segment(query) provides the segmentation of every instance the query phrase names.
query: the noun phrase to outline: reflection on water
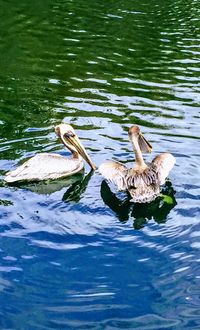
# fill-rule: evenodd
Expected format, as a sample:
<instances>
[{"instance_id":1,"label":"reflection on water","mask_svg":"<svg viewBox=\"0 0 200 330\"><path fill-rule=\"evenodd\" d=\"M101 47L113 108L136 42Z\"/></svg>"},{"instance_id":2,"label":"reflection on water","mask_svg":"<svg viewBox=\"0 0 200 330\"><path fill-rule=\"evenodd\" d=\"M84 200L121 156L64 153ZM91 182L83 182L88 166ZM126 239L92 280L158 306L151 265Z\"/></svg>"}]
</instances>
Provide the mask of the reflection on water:
<instances>
[{"instance_id":1,"label":"reflection on water","mask_svg":"<svg viewBox=\"0 0 200 330\"><path fill-rule=\"evenodd\" d=\"M13 203L11 201L7 200L0 200L0 205L7 206L13 205Z\"/></svg>"},{"instance_id":2,"label":"reflection on water","mask_svg":"<svg viewBox=\"0 0 200 330\"><path fill-rule=\"evenodd\" d=\"M81 180L79 180L73 183L67 190L64 194L62 200L65 201L70 201L79 202L83 193L84 193L91 178L91 177L94 173L94 171L92 169L88 174L82 177Z\"/></svg>"},{"instance_id":3,"label":"reflection on water","mask_svg":"<svg viewBox=\"0 0 200 330\"><path fill-rule=\"evenodd\" d=\"M176 206L175 192L172 186L170 181L166 181L165 185L161 192L161 196L157 197L155 200L150 203L143 204L139 203L135 203L133 204L130 200L130 196L127 196L124 200L120 200L110 189L106 181L102 181L101 188L101 196L105 204L109 206L116 214L121 222L127 221L131 217L134 219L133 226L135 229L139 229L143 228L146 223L153 218L157 223L161 223L165 222L170 211L172 209Z\"/></svg>"},{"instance_id":4,"label":"reflection on water","mask_svg":"<svg viewBox=\"0 0 200 330\"><path fill-rule=\"evenodd\" d=\"M17 182L9 184L6 184L6 185L14 187L21 189L26 189L38 194L50 195L56 192L61 190L66 187L71 186L77 182L81 181L82 182L84 174L84 171L82 171L72 176L61 179L55 180L45 180L38 182L25 182L27 183L21 182Z\"/></svg>"},{"instance_id":5,"label":"reflection on water","mask_svg":"<svg viewBox=\"0 0 200 330\"><path fill-rule=\"evenodd\" d=\"M100 1L73 0L67 1L14 1L2 1L0 17L0 172L1 176L0 189L0 329L7 329L136 329L199 330L200 318L199 266L200 208L199 165L200 161L199 92L199 56L200 52L199 23L199 1L170 0ZM97 172L91 175L86 164L85 172L65 180L19 186L8 186L3 181L5 172L39 152L54 152L64 155L68 155L53 131L53 127L62 121L72 124L91 157L97 165L112 157L130 165L133 161L127 134L128 128L135 124L140 126L144 134L154 147L153 156L169 150L178 160L169 177L174 187L168 181L161 197L148 205L131 204L123 194L113 194Z\"/></svg>"}]
</instances>

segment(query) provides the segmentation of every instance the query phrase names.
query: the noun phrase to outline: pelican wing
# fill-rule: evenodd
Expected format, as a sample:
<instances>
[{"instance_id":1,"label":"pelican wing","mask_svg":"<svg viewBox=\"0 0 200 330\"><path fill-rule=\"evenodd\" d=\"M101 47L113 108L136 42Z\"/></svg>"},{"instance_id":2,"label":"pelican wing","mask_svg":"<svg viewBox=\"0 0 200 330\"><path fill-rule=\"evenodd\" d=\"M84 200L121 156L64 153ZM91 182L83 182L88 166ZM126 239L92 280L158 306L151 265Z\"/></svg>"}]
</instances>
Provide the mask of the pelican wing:
<instances>
[{"instance_id":1,"label":"pelican wing","mask_svg":"<svg viewBox=\"0 0 200 330\"><path fill-rule=\"evenodd\" d=\"M156 166L152 165L152 166L146 168L145 170L141 171L133 169L128 170L126 178L126 184L128 189L135 188L133 189L137 189L137 188L145 185L146 186L154 185L159 183L158 175Z\"/></svg>"},{"instance_id":2,"label":"pelican wing","mask_svg":"<svg viewBox=\"0 0 200 330\"><path fill-rule=\"evenodd\" d=\"M128 170L126 178L126 182L127 186L128 189L133 188L137 188L142 186L145 184L146 186L157 185L161 185L165 183L165 179L166 179L170 171L173 167L175 163L175 158L169 153L164 153L155 157L151 163L152 164L149 164L147 168L142 171L133 169Z\"/></svg>"},{"instance_id":3,"label":"pelican wing","mask_svg":"<svg viewBox=\"0 0 200 330\"><path fill-rule=\"evenodd\" d=\"M99 172L108 180L112 182L117 185L119 191L120 190L126 190L127 187L126 182L126 175L128 170L126 166L119 162L115 161L107 161L103 163L102 163L99 168Z\"/></svg>"},{"instance_id":4,"label":"pelican wing","mask_svg":"<svg viewBox=\"0 0 200 330\"><path fill-rule=\"evenodd\" d=\"M73 174L82 168L84 164L80 160L71 158L71 159L60 155L54 154L40 153L42 154L37 154L16 169L7 173L5 179L9 183L13 182L22 181L37 181L51 179L55 179Z\"/></svg>"},{"instance_id":5,"label":"pelican wing","mask_svg":"<svg viewBox=\"0 0 200 330\"><path fill-rule=\"evenodd\" d=\"M172 154L168 153L162 153L154 158L152 162L152 166L153 166L158 174L159 185L160 183L161 185L165 183L165 180L169 174L169 173L173 167L176 161L174 156Z\"/></svg>"}]
</instances>

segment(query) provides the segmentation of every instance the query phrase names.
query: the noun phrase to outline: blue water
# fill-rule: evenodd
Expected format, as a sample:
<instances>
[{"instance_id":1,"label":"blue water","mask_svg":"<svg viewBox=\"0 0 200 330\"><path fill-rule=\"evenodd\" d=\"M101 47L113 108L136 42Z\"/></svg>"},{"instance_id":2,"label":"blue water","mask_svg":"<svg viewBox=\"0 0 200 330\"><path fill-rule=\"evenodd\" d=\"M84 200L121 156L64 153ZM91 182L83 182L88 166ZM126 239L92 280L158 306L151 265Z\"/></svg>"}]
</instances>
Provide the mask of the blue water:
<instances>
[{"instance_id":1,"label":"blue water","mask_svg":"<svg viewBox=\"0 0 200 330\"><path fill-rule=\"evenodd\" d=\"M81 329L109 330L113 329L166 330L200 329L200 254L200 215L199 152L200 148L199 99L199 17L200 9L198 1L150 1L145 0L108 2L62 1L29 2L24 1L2 2L0 49L1 56L0 69L0 244L0 330ZM54 126L62 121L72 124L92 159L98 166L106 159L116 159L130 165L134 159L127 132L132 123L139 125L144 135L153 144L153 152L147 160L164 151L170 151L176 158L176 164L163 191L168 199L159 199L149 205L141 206L130 203L125 194L117 193L114 187L103 180L98 171L91 174L86 164L85 172L64 180L9 186L3 180L6 172L38 152L54 152L68 156L68 152L58 140L54 132Z\"/></svg>"}]
</instances>

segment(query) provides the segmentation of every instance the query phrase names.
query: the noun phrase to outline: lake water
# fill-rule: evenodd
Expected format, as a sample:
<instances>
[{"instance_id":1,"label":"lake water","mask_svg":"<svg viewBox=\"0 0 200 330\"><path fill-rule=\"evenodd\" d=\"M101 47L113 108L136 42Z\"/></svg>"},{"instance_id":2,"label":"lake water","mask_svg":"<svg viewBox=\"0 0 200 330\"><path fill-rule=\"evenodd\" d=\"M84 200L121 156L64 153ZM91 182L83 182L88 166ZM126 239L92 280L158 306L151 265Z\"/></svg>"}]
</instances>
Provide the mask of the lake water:
<instances>
[{"instance_id":1,"label":"lake water","mask_svg":"<svg viewBox=\"0 0 200 330\"><path fill-rule=\"evenodd\" d=\"M166 329L171 330L200 329L200 173L199 70L200 54L199 1L170 0L100 1L67 0L43 1L3 1L1 5L0 34L0 195L0 328L4 330L51 329L141 329ZM117 159L129 165L135 160L127 133L131 124L139 124L145 137L154 145L153 153L145 159L150 159L161 152L169 151L178 159L164 190L167 197L145 206L131 204L124 194L120 194L105 182L97 172L91 174L86 164L85 172L65 180L18 186L7 186L3 180L5 173L38 152L54 152L64 155L70 155L54 134L54 126L62 121L72 124L95 163L99 166L104 159Z\"/></svg>"}]
</instances>

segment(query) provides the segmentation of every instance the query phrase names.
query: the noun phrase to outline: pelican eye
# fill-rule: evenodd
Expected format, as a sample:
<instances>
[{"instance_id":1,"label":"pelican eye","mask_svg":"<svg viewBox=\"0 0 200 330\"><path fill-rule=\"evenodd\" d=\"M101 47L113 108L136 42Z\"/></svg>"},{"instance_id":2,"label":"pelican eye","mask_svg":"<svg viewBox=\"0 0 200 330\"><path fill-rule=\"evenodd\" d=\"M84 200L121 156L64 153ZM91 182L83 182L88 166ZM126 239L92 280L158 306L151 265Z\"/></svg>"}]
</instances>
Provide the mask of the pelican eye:
<instances>
[{"instance_id":1,"label":"pelican eye","mask_svg":"<svg viewBox=\"0 0 200 330\"><path fill-rule=\"evenodd\" d=\"M66 138L75 137L75 134L73 132L69 131L68 132L64 134L65 139Z\"/></svg>"}]
</instances>

